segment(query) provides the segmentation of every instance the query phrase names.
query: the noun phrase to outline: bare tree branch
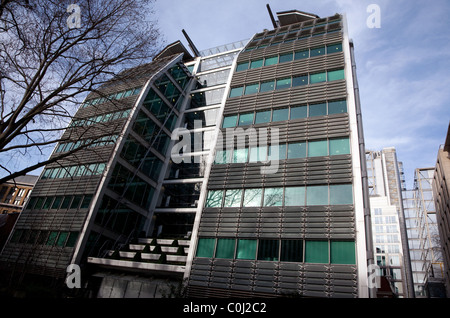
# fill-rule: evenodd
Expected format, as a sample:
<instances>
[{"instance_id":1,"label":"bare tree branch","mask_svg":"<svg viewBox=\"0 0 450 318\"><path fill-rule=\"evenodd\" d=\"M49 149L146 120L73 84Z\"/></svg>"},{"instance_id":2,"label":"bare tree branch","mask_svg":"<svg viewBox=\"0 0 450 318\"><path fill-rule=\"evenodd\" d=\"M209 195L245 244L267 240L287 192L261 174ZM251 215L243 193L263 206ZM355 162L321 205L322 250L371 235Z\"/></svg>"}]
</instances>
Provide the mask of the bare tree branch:
<instances>
[{"instance_id":1,"label":"bare tree branch","mask_svg":"<svg viewBox=\"0 0 450 318\"><path fill-rule=\"evenodd\" d=\"M29 156L30 166L15 172L4 164L0 165L0 171L8 173L0 181L5 181L67 157L66 153L44 161L32 163L31 152L36 151L44 152L44 147L48 147L58 142L63 142L75 136L61 136L64 130L73 117L82 100L91 92L97 92L99 88L125 69L149 62L160 49L159 34L156 24L148 19L154 0L79 0L81 23L81 28L69 28L67 20L71 13L66 12L68 6L73 0L36 0L30 2L26 0L0 0L0 156L6 158L21 154ZM84 148L79 146L73 153ZM98 125L93 129L101 129Z\"/></svg>"}]
</instances>

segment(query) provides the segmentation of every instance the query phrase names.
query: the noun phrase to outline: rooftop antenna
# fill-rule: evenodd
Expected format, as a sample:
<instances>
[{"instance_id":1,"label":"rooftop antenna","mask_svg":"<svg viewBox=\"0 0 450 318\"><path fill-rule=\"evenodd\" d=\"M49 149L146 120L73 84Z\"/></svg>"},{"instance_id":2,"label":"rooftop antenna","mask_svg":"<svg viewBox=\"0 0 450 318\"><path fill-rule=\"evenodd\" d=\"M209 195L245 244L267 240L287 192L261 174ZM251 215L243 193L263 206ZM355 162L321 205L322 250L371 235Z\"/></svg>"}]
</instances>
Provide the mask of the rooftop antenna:
<instances>
[{"instance_id":1,"label":"rooftop antenna","mask_svg":"<svg viewBox=\"0 0 450 318\"><path fill-rule=\"evenodd\" d=\"M199 57L200 55L199 51L197 49L192 41L184 29L182 29L182 32L184 35L189 44L189 45L193 52L195 56L195 57Z\"/></svg>"},{"instance_id":2,"label":"rooftop antenna","mask_svg":"<svg viewBox=\"0 0 450 318\"><path fill-rule=\"evenodd\" d=\"M278 26L276 21L274 17L270 7L269 4L266 4L267 9L269 13L272 23L274 28L277 28Z\"/></svg>"}]
</instances>

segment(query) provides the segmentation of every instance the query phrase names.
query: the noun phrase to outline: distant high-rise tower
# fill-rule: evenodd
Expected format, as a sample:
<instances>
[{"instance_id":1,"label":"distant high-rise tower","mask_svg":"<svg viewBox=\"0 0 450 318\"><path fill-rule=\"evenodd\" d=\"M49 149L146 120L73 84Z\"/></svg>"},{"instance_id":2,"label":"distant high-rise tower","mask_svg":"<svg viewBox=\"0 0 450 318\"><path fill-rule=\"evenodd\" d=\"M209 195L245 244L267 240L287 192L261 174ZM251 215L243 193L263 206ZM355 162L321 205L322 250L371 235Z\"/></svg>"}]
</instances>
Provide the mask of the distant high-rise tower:
<instances>
[{"instance_id":1,"label":"distant high-rise tower","mask_svg":"<svg viewBox=\"0 0 450 318\"><path fill-rule=\"evenodd\" d=\"M367 163L367 169L370 198L370 204L372 219L374 250L376 263L379 267L379 275L387 278L391 285L394 293L399 297L414 297L414 292L409 251L406 228L406 224L403 206L402 190L403 188L401 163L397 161L396 151L395 148L385 148L381 151L366 151Z\"/></svg>"}]
</instances>

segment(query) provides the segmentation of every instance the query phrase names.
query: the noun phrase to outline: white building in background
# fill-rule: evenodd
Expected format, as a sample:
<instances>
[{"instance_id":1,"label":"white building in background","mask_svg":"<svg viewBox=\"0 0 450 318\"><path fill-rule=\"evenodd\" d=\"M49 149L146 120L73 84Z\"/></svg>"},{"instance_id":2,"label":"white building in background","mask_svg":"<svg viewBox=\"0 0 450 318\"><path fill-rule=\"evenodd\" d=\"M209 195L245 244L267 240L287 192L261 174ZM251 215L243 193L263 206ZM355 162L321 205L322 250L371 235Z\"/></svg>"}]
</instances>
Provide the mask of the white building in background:
<instances>
[{"instance_id":1,"label":"white building in background","mask_svg":"<svg viewBox=\"0 0 450 318\"><path fill-rule=\"evenodd\" d=\"M395 148L385 148L380 151L366 151L367 167L372 224L374 258L376 263L379 267L379 275L386 277L390 283L394 293L403 298L414 297L413 284L406 232L406 227L402 199L403 180L402 165L397 161Z\"/></svg>"}]
</instances>

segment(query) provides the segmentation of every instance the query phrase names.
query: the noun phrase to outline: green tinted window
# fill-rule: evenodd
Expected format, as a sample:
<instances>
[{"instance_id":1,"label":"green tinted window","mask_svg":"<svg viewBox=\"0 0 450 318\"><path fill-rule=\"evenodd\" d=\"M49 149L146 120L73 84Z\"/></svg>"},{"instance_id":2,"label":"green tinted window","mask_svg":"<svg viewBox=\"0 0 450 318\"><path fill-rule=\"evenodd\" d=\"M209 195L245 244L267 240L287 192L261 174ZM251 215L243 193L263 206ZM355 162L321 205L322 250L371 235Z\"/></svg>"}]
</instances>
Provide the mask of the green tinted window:
<instances>
[{"instance_id":1,"label":"green tinted window","mask_svg":"<svg viewBox=\"0 0 450 318\"><path fill-rule=\"evenodd\" d=\"M206 201L206 207L221 207L222 205L223 191L221 190L210 190L208 193L208 195Z\"/></svg>"},{"instance_id":2,"label":"green tinted window","mask_svg":"<svg viewBox=\"0 0 450 318\"><path fill-rule=\"evenodd\" d=\"M306 201L306 205L310 206L315 205L328 205L328 186L308 186L307 189Z\"/></svg>"},{"instance_id":3,"label":"green tinted window","mask_svg":"<svg viewBox=\"0 0 450 318\"><path fill-rule=\"evenodd\" d=\"M57 209L60 207L62 200L63 202L63 197L61 196L57 196L54 201L51 207L51 209Z\"/></svg>"},{"instance_id":4,"label":"green tinted window","mask_svg":"<svg viewBox=\"0 0 450 318\"><path fill-rule=\"evenodd\" d=\"M286 53L288 54L284 54L280 55L279 62L280 63L289 62L293 60L293 53Z\"/></svg>"},{"instance_id":5,"label":"green tinted window","mask_svg":"<svg viewBox=\"0 0 450 318\"><path fill-rule=\"evenodd\" d=\"M239 126L242 126L249 125L253 124L254 113L249 113L245 114L240 114L239 117Z\"/></svg>"},{"instance_id":6,"label":"green tinted window","mask_svg":"<svg viewBox=\"0 0 450 318\"><path fill-rule=\"evenodd\" d=\"M235 149L233 155L233 163L245 163L247 162L248 154L248 149L246 148L241 148L239 149Z\"/></svg>"},{"instance_id":7,"label":"green tinted window","mask_svg":"<svg viewBox=\"0 0 450 318\"><path fill-rule=\"evenodd\" d=\"M270 81L266 82L262 82L260 86L260 93L274 90L275 86L275 82L273 81Z\"/></svg>"},{"instance_id":8,"label":"green tinted window","mask_svg":"<svg viewBox=\"0 0 450 318\"><path fill-rule=\"evenodd\" d=\"M249 66L249 62L242 62L244 63L240 63L237 65L236 72L247 70Z\"/></svg>"},{"instance_id":9,"label":"green tinted window","mask_svg":"<svg viewBox=\"0 0 450 318\"><path fill-rule=\"evenodd\" d=\"M328 81L330 81L341 80L345 78L345 75L344 70L337 70L335 71L329 71L328 74Z\"/></svg>"},{"instance_id":10,"label":"green tinted window","mask_svg":"<svg viewBox=\"0 0 450 318\"><path fill-rule=\"evenodd\" d=\"M284 78L286 79L281 79L276 81L276 88L277 90L280 89L290 88L291 86L291 78Z\"/></svg>"},{"instance_id":11,"label":"green tinted window","mask_svg":"<svg viewBox=\"0 0 450 318\"><path fill-rule=\"evenodd\" d=\"M334 138L336 139L331 139L329 140L330 148L330 155L335 155L350 154L350 149L349 138Z\"/></svg>"},{"instance_id":12,"label":"green tinted window","mask_svg":"<svg viewBox=\"0 0 450 318\"><path fill-rule=\"evenodd\" d=\"M305 244L305 262L310 263L327 263L329 262L328 251L328 245L329 247L328 241L306 241Z\"/></svg>"},{"instance_id":13,"label":"green tinted window","mask_svg":"<svg viewBox=\"0 0 450 318\"><path fill-rule=\"evenodd\" d=\"M225 200L224 207L240 207L241 204L242 190L238 189L234 189L232 190L226 190L225 195Z\"/></svg>"},{"instance_id":14,"label":"green tinted window","mask_svg":"<svg viewBox=\"0 0 450 318\"><path fill-rule=\"evenodd\" d=\"M214 254L215 240L214 238L199 238L198 242L197 247L196 257L203 257L212 258Z\"/></svg>"},{"instance_id":15,"label":"green tinted window","mask_svg":"<svg viewBox=\"0 0 450 318\"><path fill-rule=\"evenodd\" d=\"M294 60L295 58L295 60L304 59L309 57L309 50L305 50L303 51L295 52Z\"/></svg>"},{"instance_id":16,"label":"green tinted window","mask_svg":"<svg viewBox=\"0 0 450 318\"><path fill-rule=\"evenodd\" d=\"M283 202L283 188L265 188L264 191L264 206L282 206Z\"/></svg>"},{"instance_id":17,"label":"green tinted window","mask_svg":"<svg viewBox=\"0 0 450 318\"><path fill-rule=\"evenodd\" d=\"M58 238L56 242L56 246L58 246L63 247L69 234L68 232L60 232Z\"/></svg>"},{"instance_id":18,"label":"green tinted window","mask_svg":"<svg viewBox=\"0 0 450 318\"><path fill-rule=\"evenodd\" d=\"M234 258L235 244L235 239L218 239L217 244L216 253L215 257L217 258L232 259Z\"/></svg>"},{"instance_id":19,"label":"green tinted window","mask_svg":"<svg viewBox=\"0 0 450 318\"><path fill-rule=\"evenodd\" d=\"M328 105L328 114L332 114L345 113L347 112L347 104L345 100L341 101L337 101L329 102Z\"/></svg>"},{"instance_id":20,"label":"green tinted window","mask_svg":"<svg viewBox=\"0 0 450 318\"><path fill-rule=\"evenodd\" d=\"M336 264L349 264L351 265L356 264L355 247L355 242L351 241L331 241L330 248L331 259L331 263Z\"/></svg>"},{"instance_id":21,"label":"green tinted window","mask_svg":"<svg viewBox=\"0 0 450 318\"><path fill-rule=\"evenodd\" d=\"M293 120L293 119L306 118L307 116L307 106L298 106L296 107L292 107L290 110L290 119Z\"/></svg>"},{"instance_id":22,"label":"green tinted window","mask_svg":"<svg viewBox=\"0 0 450 318\"><path fill-rule=\"evenodd\" d=\"M325 47L319 47L317 48L311 49L310 56L311 57L323 55L325 54Z\"/></svg>"},{"instance_id":23,"label":"green tinted window","mask_svg":"<svg viewBox=\"0 0 450 318\"><path fill-rule=\"evenodd\" d=\"M229 97L232 98L230 97L235 97L242 96L243 94L244 87L243 86L241 87L236 87L231 89Z\"/></svg>"},{"instance_id":24,"label":"green tinted window","mask_svg":"<svg viewBox=\"0 0 450 318\"><path fill-rule=\"evenodd\" d=\"M251 62L250 65L250 69L258 68L263 66L263 59L259 59L261 60L256 60Z\"/></svg>"},{"instance_id":25,"label":"green tinted window","mask_svg":"<svg viewBox=\"0 0 450 318\"><path fill-rule=\"evenodd\" d=\"M304 206L305 204L305 187L287 187L285 188L284 201L284 205L287 206Z\"/></svg>"},{"instance_id":26,"label":"green tinted window","mask_svg":"<svg viewBox=\"0 0 450 318\"><path fill-rule=\"evenodd\" d=\"M80 233L76 232L70 232L69 236L66 243L66 247L74 247L78 237L78 234Z\"/></svg>"},{"instance_id":27,"label":"green tinted window","mask_svg":"<svg viewBox=\"0 0 450 318\"><path fill-rule=\"evenodd\" d=\"M255 116L255 124L266 123L271 121L271 111L269 110L267 111L265 111L257 112Z\"/></svg>"},{"instance_id":28,"label":"green tinted window","mask_svg":"<svg viewBox=\"0 0 450 318\"><path fill-rule=\"evenodd\" d=\"M289 119L289 108L285 108L283 109L279 109L273 110L272 121L273 122L280 121L284 121Z\"/></svg>"},{"instance_id":29,"label":"green tinted window","mask_svg":"<svg viewBox=\"0 0 450 318\"><path fill-rule=\"evenodd\" d=\"M261 206L262 194L262 189L245 189L244 196L243 207L259 207Z\"/></svg>"},{"instance_id":30,"label":"green tinted window","mask_svg":"<svg viewBox=\"0 0 450 318\"><path fill-rule=\"evenodd\" d=\"M46 245L51 246L55 244L58 234L58 232L56 231L51 231L47 240Z\"/></svg>"},{"instance_id":31,"label":"green tinted window","mask_svg":"<svg viewBox=\"0 0 450 318\"><path fill-rule=\"evenodd\" d=\"M327 54L337 53L338 52L342 52L342 44L335 44L331 45L328 45L327 48Z\"/></svg>"},{"instance_id":32,"label":"green tinted window","mask_svg":"<svg viewBox=\"0 0 450 318\"><path fill-rule=\"evenodd\" d=\"M292 86L294 87L299 86L303 86L308 84L308 76L306 75L304 76L302 76L294 77L292 81Z\"/></svg>"},{"instance_id":33,"label":"green tinted window","mask_svg":"<svg viewBox=\"0 0 450 318\"><path fill-rule=\"evenodd\" d=\"M257 242L256 240L244 239L239 239L238 241L236 258L239 259L243 259L254 260L256 257L256 248Z\"/></svg>"},{"instance_id":34,"label":"green tinted window","mask_svg":"<svg viewBox=\"0 0 450 318\"><path fill-rule=\"evenodd\" d=\"M340 205L353 204L353 189L351 184L341 184L339 185L330 185L330 205Z\"/></svg>"},{"instance_id":35,"label":"green tinted window","mask_svg":"<svg viewBox=\"0 0 450 318\"><path fill-rule=\"evenodd\" d=\"M306 156L306 142L301 142L303 143L292 143L288 144L288 152L287 157L288 159L305 158Z\"/></svg>"},{"instance_id":36,"label":"green tinted window","mask_svg":"<svg viewBox=\"0 0 450 318\"><path fill-rule=\"evenodd\" d=\"M322 140L318 141L310 141L308 144L308 157L327 156L328 154L328 144L327 140Z\"/></svg>"},{"instance_id":37,"label":"green tinted window","mask_svg":"<svg viewBox=\"0 0 450 318\"><path fill-rule=\"evenodd\" d=\"M230 116L224 117L222 128L227 128L234 127L236 126L237 118L238 116L236 115L232 115L234 116Z\"/></svg>"},{"instance_id":38,"label":"green tinted window","mask_svg":"<svg viewBox=\"0 0 450 318\"><path fill-rule=\"evenodd\" d=\"M245 91L244 95L248 95L258 93L259 87L259 83L255 84L248 85L245 87Z\"/></svg>"},{"instance_id":39,"label":"green tinted window","mask_svg":"<svg viewBox=\"0 0 450 318\"><path fill-rule=\"evenodd\" d=\"M322 116L327 115L327 107L326 103L323 103L319 104L313 104L309 106L309 117Z\"/></svg>"},{"instance_id":40,"label":"green tinted window","mask_svg":"<svg viewBox=\"0 0 450 318\"><path fill-rule=\"evenodd\" d=\"M326 74L324 71L323 73L319 73L313 74L310 75L310 84L312 84L324 82L326 81Z\"/></svg>"},{"instance_id":41,"label":"green tinted window","mask_svg":"<svg viewBox=\"0 0 450 318\"><path fill-rule=\"evenodd\" d=\"M282 160L286 159L286 151L287 147L286 144L280 144L278 145L271 145L269 148L269 160Z\"/></svg>"},{"instance_id":42,"label":"green tinted window","mask_svg":"<svg viewBox=\"0 0 450 318\"><path fill-rule=\"evenodd\" d=\"M278 56L273 56L275 57L269 57L265 59L265 61L264 65L266 66L273 65L278 63Z\"/></svg>"}]
</instances>

